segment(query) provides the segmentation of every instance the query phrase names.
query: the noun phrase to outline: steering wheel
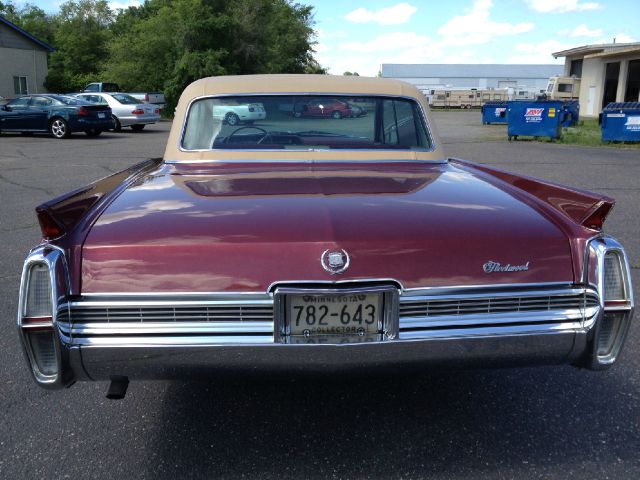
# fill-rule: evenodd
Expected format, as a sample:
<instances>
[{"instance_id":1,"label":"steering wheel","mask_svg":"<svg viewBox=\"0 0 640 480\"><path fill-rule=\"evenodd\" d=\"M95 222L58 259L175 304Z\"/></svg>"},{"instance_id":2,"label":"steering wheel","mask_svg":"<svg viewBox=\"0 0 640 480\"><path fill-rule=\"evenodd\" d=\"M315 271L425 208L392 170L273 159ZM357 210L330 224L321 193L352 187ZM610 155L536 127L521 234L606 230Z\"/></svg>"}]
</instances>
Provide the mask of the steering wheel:
<instances>
[{"instance_id":1,"label":"steering wheel","mask_svg":"<svg viewBox=\"0 0 640 480\"><path fill-rule=\"evenodd\" d=\"M262 137L255 143L259 144L263 143L265 139L269 137L270 135L271 134L264 129L260 127L254 126L244 126L234 130L232 133L227 136L224 142L225 143L229 143L230 139L239 132L246 129L253 129L258 130L263 133Z\"/></svg>"}]
</instances>

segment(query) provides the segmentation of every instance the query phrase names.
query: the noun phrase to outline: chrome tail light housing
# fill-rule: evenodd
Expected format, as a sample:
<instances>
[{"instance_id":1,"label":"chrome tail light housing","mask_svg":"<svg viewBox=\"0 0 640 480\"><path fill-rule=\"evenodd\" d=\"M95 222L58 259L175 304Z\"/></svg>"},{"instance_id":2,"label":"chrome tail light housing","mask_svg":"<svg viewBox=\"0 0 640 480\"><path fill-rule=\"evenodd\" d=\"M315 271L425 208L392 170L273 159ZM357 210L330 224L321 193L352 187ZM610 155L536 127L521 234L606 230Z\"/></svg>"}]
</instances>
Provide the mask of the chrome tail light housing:
<instances>
[{"instance_id":1,"label":"chrome tail light housing","mask_svg":"<svg viewBox=\"0 0 640 480\"><path fill-rule=\"evenodd\" d=\"M591 241L587 249L586 268L587 281L596 287L600 295L601 312L592 330L593 334L590 352L590 357L587 362L588 368L599 369L609 368L617 360L626 338L634 312L634 302L630 271L627 255L622 246L613 238L606 236L602 236Z\"/></svg>"},{"instance_id":2,"label":"chrome tail light housing","mask_svg":"<svg viewBox=\"0 0 640 480\"><path fill-rule=\"evenodd\" d=\"M56 248L49 246L41 246L30 252L24 264L21 281L17 323L24 350L34 378L39 385L50 388L60 388L68 383L69 373L62 367L65 363L65 352L60 339L57 323L59 299L66 293L68 284L67 270L63 253Z\"/></svg>"}]
</instances>

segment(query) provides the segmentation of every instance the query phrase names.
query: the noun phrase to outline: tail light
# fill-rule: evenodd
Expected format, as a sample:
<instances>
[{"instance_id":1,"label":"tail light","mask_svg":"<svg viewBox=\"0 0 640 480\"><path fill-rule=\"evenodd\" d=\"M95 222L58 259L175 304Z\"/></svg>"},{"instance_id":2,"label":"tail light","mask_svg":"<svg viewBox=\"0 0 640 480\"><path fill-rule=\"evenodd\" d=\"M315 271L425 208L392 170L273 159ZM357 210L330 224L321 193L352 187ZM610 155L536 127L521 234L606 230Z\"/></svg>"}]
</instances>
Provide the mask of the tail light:
<instances>
[{"instance_id":1,"label":"tail light","mask_svg":"<svg viewBox=\"0 0 640 480\"><path fill-rule=\"evenodd\" d=\"M597 328L594 348L597 365L601 368L611 365L615 362L624 343L633 314L633 297L627 260L622 247L612 239L604 238L605 246L600 250L599 263L601 273L600 286L604 309Z\"/></svg>"},{"instance_id":2,"label":"tail light","mask_svg":"<svg viewBox=\"0 0 640 480\"><path fill-rule=\"evenodd\" d=\"M55 336L53 325L53 307L51 278L49 264L42 262L36 262L29 264L23 275L24 288L22 292L22 303L19 321L23 336L26 350L31 363L34 374L40 383L45 383L55 379L58 371L58 362L56 353Z\"/></svg>"},{"instance_id":3,"label":"tail light","mask_svg":"<svg viewBox=\"0 0 640 480\"><path fill-rule=\"evenodd\" d=\"M157 107L155 110L155 114L159 114L160 112L160 111Z\"/></svg>"},{"instance_id":4,"label":"tail light","mask_svg":"<svg viewBox=\"0 0 640 480\"><path fill-rule=\"evenodd\" d=\"M605 304L605 308L609 304L614 304L618 302L626 300L625 289L625 284L620 255L616 252L609 251L605 254L604 263L603 284Z\"/></svg>"},{"instance_id":5,"label":"tail light","mask_svg":"<svg viewBox=\"0 0 640 480\"><path fill-rule=\"evenodd\" d=\"M88 116L90 115L90 111L86 108L84 107L80 107L78 110L77 115L82 116Z\"/></svg>"},{"instance_id":6,"label":"tail light","mask_svg":"<svg viewBox=\"0 0 640 480\"><path fill-rule=\"evenodd\" d=\"M143 109L134 109L136 110L132 111L132 114L137 115L143 115L145 113Z\"/></svg>"},{"instance_id":7,"label":"tail light","mask_svg":"<svg viewBox=\"0 0 640 480\"><path fill-rule=\"evenodd\" d=\"M64 234L64 230L45 209L37 209L36 211L42 234L44 239L49 240L57 238Z\"/></svg>"},{"instance_id":8,"label":"tail light","mask_svg":"<svg viewBox=\"0 0 640 480\"><path fill-rule=\"evenodd\" d=\"M607 202L603 201L580 223L585 227L596 230L601 230L603 226L604 222L606 218L610 212L614 204L613 202Z\"/></svg>"}]
</instances>

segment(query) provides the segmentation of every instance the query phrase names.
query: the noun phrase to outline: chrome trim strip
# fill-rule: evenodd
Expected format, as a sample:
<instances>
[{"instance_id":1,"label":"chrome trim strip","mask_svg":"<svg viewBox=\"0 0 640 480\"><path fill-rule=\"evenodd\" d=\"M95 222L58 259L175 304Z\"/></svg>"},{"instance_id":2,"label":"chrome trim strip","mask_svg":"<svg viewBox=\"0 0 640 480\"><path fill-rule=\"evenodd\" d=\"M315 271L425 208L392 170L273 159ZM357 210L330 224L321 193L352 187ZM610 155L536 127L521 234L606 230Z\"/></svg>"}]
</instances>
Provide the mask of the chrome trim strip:
<instances>
[{"instance_id":1,"label":"chrome trim strip","mask_svg":"<svg viewBox=\"0 0 640 480\"><path fill-rule=\"evenodd\" d=\"M489 289L465 288L453 287L444 289L422 290L429 293L424 295L418 293L418 291L403 291L403 298L407 304L416 303L423 301L450 299L479 299L501 297L523 297L546 296L558 297L569 296L574 296L586 293L598 294L593 290L587 290L584 288L576 288L573 284L570 288L560 289L522 290L515 289L511 290L487 291ZM466 292L472 292L479 289L478 293L463 293Z\"/></svg>"},{"instance_id":2,"label":"chrome trim strip","mask_svg":"<svg viewBox=\"0 0 640 480\"><path fill-rule=\"evenodd\" d=\"M272 341L273 337L270 333L269 335L230 335L208 336L169 336L145 337L141 336L127 337L123 336L116 339L109 337L91 337L75 339L73 346L79 346L83 349L93 347L117 348L124 347L135 347L162 346L160 345L173 346L193 347L200 346L214 346L231 345L235 346L250 345L273 345Z\"/></svg>"},{"instance_id":3,"label":"chrome trim strip","mask_svg":"<svg viewBox=\"0 0 640 480\"><path fill-rule=\"evenodd\" d=\"M172 307L186 307L191 306L195 307L218 306L272 306L273 300L269 297L262 299L247 299L243 298L239 300L217 300L205 299L199 300L194 298L187 300L145 300L141 301L129 299L125 300L120 300L116 298L112 300L92 300L72 301L67 304L70 308L83 307L89 308L94 307L159 307L163 306Z\"/></svg>"},{"instance_id":4,"label":"chrome trim strip","mask_svg":"<svg viewBox=\"0 0 640 480\"><path fill-rule=\"evenodd\" d=\"M297 280L277 281L270 284L267 289L267 292L273 293L276 288L281 286L285 287L300 288L312 288L316 285L326 285L328 289L334 288L346 284L362 285L364 287L385 284L391 284L396 286L400 292L404 291L402 283L392 278L366 278L364 279L325 280Z\"/></svg>"},{"instance_id":5,"label":"chrome trim strip","mask_svg":"<svg viewBox=\"0 0 640 480\"><path fill-rule=\"evenodd\" d=\"M187 122L193 103L205 99L221 97L260 96L313 96L326 95L334 97L380 97L406 99L415 102L421 111L423 123L430 141L431 148L427 150L415 151L403 151L403 153L407 152L420 153L429 153L434 152L437 148L435 136L434 136L425 110L419 98L402 95L392 94L354 94L330 92L272 92L262 93L252 92L250 93L238 93L203 95L195 97L188 102L185 115L183 119L177 146L179 151L187 153L200 152L212 152L229 151L221 149L201 149L189 150L182 147L183 140ZM294 150L268 149L247 150L241 149L234 149L234 151L249 152L284 152L301 153L310 151L319 152L326 152L330 151L343 152L354 151L363 152L374 151L378 152L383 151L395 151L391 149L358 149L344 150L332 149ZM166 163L195 163L194 161L180 160L165 160ZM197 160L198 163L217 163L217 160ZM438 161L420 160L424 162L435 163L447 163L446 158L442 162ZM249 162L256 163L256 159L250 159ZM401 161L410 162L416 161L407 159ZM336 160L329 160L329 162L336 162ZM360 163L368 163L368 161L362 162Z\"/></svg>"},{"instance_id":6,"label":"chrome trim strip","mask_svg":"<svg viewBox=\"0 0 640 480\"><path fill-rule=\"evenodd\" d=\"M128 334L132 335L179 334L208 334L212 335L233 333L238 334L267 333L271 334L273 327L273 321L248 321L242 322L224 321L219 322L122 322L60 323L60 328L66 333L70 333L77 336L102 335L123 335Z\"/></svg>"},{"instance_id":7,"label":"chrome trim strip","mask_svg":"<svg viewBox=\"0 0 640 480\"><path fill-rule=\"evenodd\" d=\"M486 330L497 324L530 324L543 322L548 323L558 323L577 322L581 325L585 317L591 318L599 313L599 307L592 307L585 311L578 309L554 310L482 314L470 314L421 317L400 317L400 331L415 329L453 329L467 325L475 325Z\"/></svg>"},{"instance_id":8,"label":"chrome trim strip","mask_svg":"<svg viewBox=\"0 0 640 480\"><path fill-rule=\"evenodd\" d=\"M433 339L450 340L475 337L486 338L492 338L519 335L538 335L553 334L565 332L574 333L585 333L582 327L582 320L578 321L559 323L532 325L517 325L471 328L466 328L429 331L400 331L400 340L424 340Z\"/></svg>"},{"instance_id":9,"label":"chrome trim strip","mask_svg":"<svg viewBox=\"0 0 640 480\"><path fill-rule=\"evenodd\" d=\"M371 164L404 163L417 164L415 163L434 164L446 164L447 160L398 159L372 160L356 160L342 159L338 160L316 159L312 160L300 159L281 159L273 160L249 158L245 159L211 159L204 160L200 159L186 160L162 160L167 164L216 164L239 163L247 163L258 164L262 163L277 164L300 164L304 165L311 164L345 164L364 165ZM281 150L257 150L253 152L272 152ZM354 152L363 150L346 150L339 150L342 152ZM223 150L203 150L206 152L217 152ZM306 152L301 150L294 151L295 152ZM243 152L250 152L247 150L240 150Z\"/></svg>"},{"instance_id":10,"label":"chrome trim strip","mask_svg":"<svg viewBox=\"0 0 640 480\"><path fill-rule=\"evenodd\" d=\"M420 295L434 295L447 294L455 291L476 290L481 291L488 290L519 289L538 288L541 290L557 288L558 289L576 287L575 283L569 282L542 282L540 283L521 283L499 284L481 284L465 285L428 287L406 288L403 291L403 295L407 296Z\"/></svg>"},{"instance_id":11,"label":"chrome trim strip","mask_svg":"<svg viewBox=\"0 0 640 480\"><path fill-rule=\"evenodd\" d=\"M393 278L382 277L378 278L372 278L333 280L297 280L275 281L268 286L265 292L231 292L221 291L187 292L113 292L106 293L100 292L83 293L80 297L83 301L102 298L112 298L159 297L165 298L194 297L213 297L217 299L244 300L246 296L253 296L257 299L272 299L272 293L276 286L299 285L341 285L347 283L364 283L368 284L379 283L390 283L398 285L403 296L424 295L435 295L444 294L458 290L476 290L481 291L491 289L501 290L506 289L519 289L538 288L542 290L549 288L581 288L570 282L513 283L505 284L481 284L428 287L405 288L399 280Z\"/></svg>"},{"instance_id":12,"label":"chrome trim strip","mask_svg":"<svg viewBox=\"0 0 640 480\"><path fill-rule=\"evenodd\" d=\"M222 300L238 300L245 301L247 296L253 296L256 300L265 299L270 299L271 295L267 293L255 292L142 292L138 293L134 292L111 292L107 293L95 292L81 294L80 298L90 301L94 298L121 298L125 299L134 298L151 298L155 297L171 299L174 298L178 299L182 297L215 297L215 301Z\"/></svg>"}]
</instances>

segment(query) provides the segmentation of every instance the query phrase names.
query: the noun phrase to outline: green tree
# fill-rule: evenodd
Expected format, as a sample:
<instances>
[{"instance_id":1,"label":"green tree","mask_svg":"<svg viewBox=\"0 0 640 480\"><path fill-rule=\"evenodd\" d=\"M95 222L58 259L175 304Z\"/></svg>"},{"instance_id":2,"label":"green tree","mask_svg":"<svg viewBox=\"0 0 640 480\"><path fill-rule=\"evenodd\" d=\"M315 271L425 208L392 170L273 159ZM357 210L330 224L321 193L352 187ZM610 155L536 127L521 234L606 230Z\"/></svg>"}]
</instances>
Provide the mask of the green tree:
<instances>
[{"instance_id":1,"label":"green tree","mask_svg":"<svg viewBox=\"0 0 640 480\"><path fill-rule=\"evenodd\" d=\"M46 43L52 44L55 25L55 21L53 17L37 6L28 3L19 9L12 2L4 3L0 2L0 15Z\"/></svg>"},{"instance_id":2,"label":"green tree","mask_svg":"<svg viewBox=\"0 0 640 480\"><path fill-rule=\"evenodd\" d=\"M120 83L123 88L162 89L166 92L169 112L176 103L180 93L190 82L206 76L232 74L325 72L313 58L313 25L312 8L285 0L236 0L232 2L224 0L148 0L143 6L130 8L120 13L111 28L115 38L110 44L108 60L103 71L103 77Z\"/></svg>"},{"instance_id":3,"label":"green tree","mask_svg":"<svg viewBox=\"0 0 640 480\"><path fill-rule=\"evenodd\" d=\"M87 82L98 80L100 71L108 56L108 43L111 37L109 26L113 21L114 16L106 0L71 0L61 5L60 11L56 17L56 27L54 35L54 47L56 51L50 55L49 74L45 82L45 87L51 91L61 92L76 91L81 89Z\"/></svg>"},{"instance_id":4,"label":"green tree","mask_svg":"<svg viewBox=\"0 0 640 480\"><path fill-rule=\"evenodd\" d=\"M17 7L11 2L0 2L0 15L4 17L8 20L17 25L19 21L19 12Z\"/></svg>"}]
</instances>

